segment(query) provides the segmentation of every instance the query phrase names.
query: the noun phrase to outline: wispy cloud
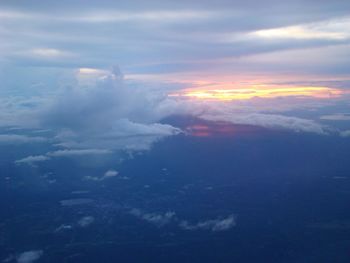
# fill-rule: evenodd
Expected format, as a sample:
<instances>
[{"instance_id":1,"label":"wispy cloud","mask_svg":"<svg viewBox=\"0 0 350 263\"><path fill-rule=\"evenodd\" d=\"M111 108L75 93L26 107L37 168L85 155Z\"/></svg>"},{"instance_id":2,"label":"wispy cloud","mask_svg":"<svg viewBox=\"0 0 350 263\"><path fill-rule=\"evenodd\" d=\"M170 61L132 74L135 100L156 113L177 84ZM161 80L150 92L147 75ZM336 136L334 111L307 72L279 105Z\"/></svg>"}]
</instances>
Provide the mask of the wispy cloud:
<instances>
[{"instance_id":1,"label":"wispy cloud","mask_svg":"<svg viewBox=\"0 0 350 263\"><path fill-rule=\"evenodd\" d=\"M350 137L350 130L345 130L347 131L342 131L341 134L341 136L346 137Z\"/></svg>"},{"instance_id":2,"label":"wispy cloud","mask_svg":"<svg viewBox=\"0 0 350 263\"><path fill-rule=\"evenodd\" d=\"M252 113L222 112L217 114L211 113L201 115L201 118L208 120L215 121L224 121L236 124L254 125L269 128L274 128L290 130L298 132L310 132L320 134L327 134L330 129L312 120L275 114Z\"/></svg>"},{"instance_id":3,"label":"wispy cloud","mask_svg":"<svg viewBox=\"0 0 350 263\"><path fill-rule=\"evenodd\" d=\"M67 149L65 150L59 150L47 153L47 156L52 157L69 157L76 156L95 155L100 155L111 154L112 152L112 151L105 149Z\"/></svg>"},{"instance_id":4,"label":"wispy cloud","mask_svg":"<svg viewBox=\"0 0 350 263\"><path fill-rule=\"evenodd\" d=\"M87 180L96 181L103 181L117 176L118 174L118 172L114 170L109 170L105 172L103 176L87 176L83 177Z\"/></svg>"},{"instance_id":5,"label":"wispy cloud","mask_svg":"<svg viewBox=\"0 0 350 263\"><path fill-rule=\"evenodd\" d=\"M30 263L34 262L38 260L42 257L43 254L43 250L34 250L30 251L27 251L22 253L18 255L16 259L18 263Z\"/></svg>"},{"instance_id":6,"label":"wispy cloud","mask_svg":"<svg viewBox=\"0 0 350 263\"><path fill-rule=\"evenodd\" d=\"M135 209L131 209L129 213L134 216L153 224L159 227L161 227L165 225L170 223L175 217L175 212L169 211L162 214L163 213L147 213L142 211L142 210L134 208Z\"/></svg>"},{"instance_id":7,"label":"wispy cloud","mask_svg":"<svg viewBox=\"0 0 350 263\"><path fill-rule=\"evenodd\" d=\"M201 221L197 223L193 224L192 224L187 221L181 221L179 225L179 226L185 230L210 230L214 232L223 231L229 230L230 229L236 225L235 217L231 214L229 217L223 218L214 219Z\"/></svg>"},{"instance_id":8,"label":"wispy cloud","mask_svg":"<svg viewBox=\"0 0 350 263\"><path fill-rule=\"evenodd\" d=\"M93 222L94 224L95 218L91 216L84 216L86 217L82 217L78 222L78 225L83 228L90 226Z\"/></svg>"},{"instance_id":9,"label":"wispy cloud","mask_svg":"<svg viewBox=\"0 0 350 263\"><path fill-rule=\"evenodd\" d=\"M322 120L333 121L349 121L350 119L350 114L345 114L340 113L336 114L324 115L320 116L321 121Z\"/></svg>"},{"instance_id":10,"label":"wispy cloud","mask_svg":"<svg viewBox=\"0 0 350 263\"><path fill-rule=\"evenodd\" d=\"M50 157L49 157L45 155L40 155L32 156L32 155L15 161L16 164L30 164L30 165L34 164L38 162L42 162L45 161L50 160Z\"/></svg>"},{"instance_id":11,"label":"wispy cloud","mask_svg":"<svg viewBox=\"0 0 350 263\"><path fill-rule=\"evenodd\" d=\"M36 137L24 135L10 134L0 134L0 144L18 144L37 143L43 143L48 141L48 139L43 137Z\"/></svg>"}]
</instances>

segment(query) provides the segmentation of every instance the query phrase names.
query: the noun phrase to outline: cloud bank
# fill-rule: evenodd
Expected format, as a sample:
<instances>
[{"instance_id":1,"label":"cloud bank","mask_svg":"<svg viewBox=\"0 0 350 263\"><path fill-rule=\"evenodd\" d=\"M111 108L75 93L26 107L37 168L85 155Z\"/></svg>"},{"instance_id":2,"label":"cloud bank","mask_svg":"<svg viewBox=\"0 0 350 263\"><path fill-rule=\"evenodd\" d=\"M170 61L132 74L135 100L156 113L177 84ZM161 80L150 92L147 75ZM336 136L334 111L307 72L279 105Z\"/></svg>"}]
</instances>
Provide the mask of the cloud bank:
<instances>
[{"instance_id":1,"label":"cloud bank","mask_svg":"<svg viewBox=\"0 0 350 263\"><path fill-rule=\"evenodd\" d=\"M8 119L12 120L11 126L21 130L30 129L31 134L36 131L45 131L39 136L16 134L0 134L0 143L48 143L55 149L35 156L33 155L17 160L16 164L32 164L57 158L78 158L95 155L105 156L113 153L126 152L132 153L150 150L153 144L165 137L176 135L183 133L180 129L171 125L160 123L164 118L174 115L188 115L215 122L227 122L235 124L254 125L269 128L314 133L322 135L332 133L336 130L317 122L318 118L325 119L331 116L309 119L284 113L301 109L308 111L318 109L340 101L336 97L334 101L303 97L254 98L240 101L215 101L197 100L169 97L169 91L165 91L157 87L144 86L140 83L126 82L118 67L114 67L110 70L81 69L75 71L74 78L64 81L64 85L59 88L52 93L45 93L37 97L24 98L17 108L11 102L0 115L6 116L0 122L0 126L9 127ZM342 114L341 119L348 117ZM18 98L11 99L17 102Z\"/></svg>"}]
</instances>

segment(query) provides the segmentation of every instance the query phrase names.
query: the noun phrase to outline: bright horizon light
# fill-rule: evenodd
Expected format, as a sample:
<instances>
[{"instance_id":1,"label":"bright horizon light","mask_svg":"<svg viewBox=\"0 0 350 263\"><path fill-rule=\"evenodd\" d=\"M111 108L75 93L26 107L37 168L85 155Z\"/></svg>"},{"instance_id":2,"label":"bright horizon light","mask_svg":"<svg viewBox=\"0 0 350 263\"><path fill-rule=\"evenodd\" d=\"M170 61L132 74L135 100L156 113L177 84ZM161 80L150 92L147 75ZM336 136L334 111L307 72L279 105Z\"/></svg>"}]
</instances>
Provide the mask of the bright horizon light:
<instances>
[{"instance_id":1,"label":"bright horizon light","mask_svg":"<svg viewBox=\"0 0 350 263\"><path fill-rule=\"evenodd\" d=\"M214 100L223 101L242 100L246 100L251 99L256 97L263 98L290 97L290 96L301 97L328 98L333 98L341 96L344 92L342 90L326 87L316 87L312 86L310 87L306 86L290 87L271 85L272 86L262 85L254 85L247 88L219 88L221 87L213 88L191 88L179 93L173 93L168 95L171 97L180 97L196 99L201 100Z\"/></svg>"}]
</instances>

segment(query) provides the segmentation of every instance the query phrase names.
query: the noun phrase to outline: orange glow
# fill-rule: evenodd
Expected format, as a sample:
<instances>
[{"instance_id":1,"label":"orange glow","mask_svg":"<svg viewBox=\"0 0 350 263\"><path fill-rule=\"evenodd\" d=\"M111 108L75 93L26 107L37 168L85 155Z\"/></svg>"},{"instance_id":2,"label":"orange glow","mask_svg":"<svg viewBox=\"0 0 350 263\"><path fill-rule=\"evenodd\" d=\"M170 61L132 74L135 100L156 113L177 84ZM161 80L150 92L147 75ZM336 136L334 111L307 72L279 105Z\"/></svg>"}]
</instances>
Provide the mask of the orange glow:
<instances>
[{"instance_id":1,"label":"orange glow","mask_svg":"<svg viewBox=\"0 0 350 263\"><path fill-rule=\"evenodd\" d=\"M303 96L319 98L331 98L338 97L344 93L341 90L330 88L329 87L301 86L294 87L290 86L266 85L254 85L250 87L246 88L227 88L227 85L223 84L221 85L217 85L206 88L205 87L197 88L192 88L188 89L181 93L175 93L168 95L174 97L185 97L203 100L219 100L223 101L240 100L245 100L250 99L255 97L264 98L271 98L291 96Z\"/></svg>"},{"instance_id":2,"label":"orange glow","mask_svg":"<svg viewBox=\"0 0 350 263\"><path fill-rule=\"evenodd\" d=\"M204 123L191 125L186 127L186 131L192 136L199 137L221 137L237 135L241 135L254 134L258 132L261 133L261 129L253 126L241 125L234 125L229 123L223 122L208 123L202 122Z\"/></svg>"},{"instance_id":3,"label":"orange glow","mask_svg":"<svg viewBox=\"0 0 350 263\"><path fill-rule=\"evenodd\" d=\"M203 125L195 125L187 127L187 130L190 131L191 135L198 137L206 137L210 136L212 132L211 131L209 126Z\"/></svg>"}]
</instances>

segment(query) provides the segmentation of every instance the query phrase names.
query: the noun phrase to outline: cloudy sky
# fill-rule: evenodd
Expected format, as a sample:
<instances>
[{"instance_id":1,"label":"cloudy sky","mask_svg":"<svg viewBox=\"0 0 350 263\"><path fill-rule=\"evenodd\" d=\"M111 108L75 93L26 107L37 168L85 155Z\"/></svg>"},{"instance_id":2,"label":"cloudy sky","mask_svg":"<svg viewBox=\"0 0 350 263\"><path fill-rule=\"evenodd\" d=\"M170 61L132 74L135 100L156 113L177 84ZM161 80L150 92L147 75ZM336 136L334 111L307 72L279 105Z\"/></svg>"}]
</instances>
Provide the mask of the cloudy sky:
<instances>
[{"instance_id":1,"label":"cloudy sky","mask_svg":"<svg viewBox=\"0 0 350 263\"><path fill-rule=\"evenodd\" d=\"M181 129L160 122L170 115L187 114L210 120L262 126L323 134L334 133L348 137L350 127L338 124L349 119L350 49L350 1L299 0L287 1L259 1L255 0L239 1L106 1L34 1L3 0L0 4L0 71L1 87L0 124L4 129L0 142L15 142L19 143L47 141L58 147L57 152L50 152L37 156L29 156L29 160L44 161L62 154L70 155L94 153L103 154L116 149L141 150L149 148L152 143L162 137L182 133ZM16 129L32 129L48 131L53 133L36 136L16 133Z\"/></svg>"},{"instance_id":2,"label":"cloudy sky","mask_svg":"<svg viewBox=\"0 0 350 263\"><path fill-rule=\"evenodd\" d=\"M173 76L174 80L181 80L180 76L189 75L204 79L209 75L213 78L223 76L232 80L241 75L249 76L270 74L297 75L320 75L320 80L328 77L341 78L348 73L350 26L349 1L263 1L175 1L134 1L123 3L116 1L48 1L5 1L0 3L1 37L1 61L3 65L21 66L71 68L107 68L117 63L127 75L150 75L157 77Z\"/></svg>"}]
</instances>

